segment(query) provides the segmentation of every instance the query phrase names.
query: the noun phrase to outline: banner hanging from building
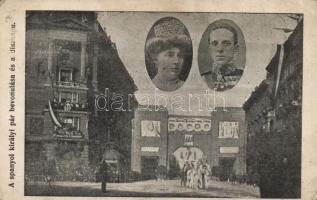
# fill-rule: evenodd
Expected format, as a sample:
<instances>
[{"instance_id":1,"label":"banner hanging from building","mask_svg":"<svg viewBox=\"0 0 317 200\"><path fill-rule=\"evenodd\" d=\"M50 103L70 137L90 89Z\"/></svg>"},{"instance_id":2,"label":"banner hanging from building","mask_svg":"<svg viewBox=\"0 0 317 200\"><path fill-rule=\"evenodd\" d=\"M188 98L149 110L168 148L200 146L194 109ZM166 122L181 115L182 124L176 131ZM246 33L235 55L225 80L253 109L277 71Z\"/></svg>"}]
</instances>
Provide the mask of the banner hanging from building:
<instances>
[{"instance_id":1,"label":"banner hanging from building","mask_svg":"<svg viewBox=\"0 0 317 200\"><path fill-rule=\"evenodd\" d=\"M196 162L204 157L204 153L203 152L200 148L196 147L181 147L177 149L173 154L178 162L180 167L183 168L185 163L191 164Z\"/></svg>"},{"instance_id":2,"label":"banner hanging from building","mask_svg":"<svg viewBox=\"0 0 317 200\"><path fill-rule=\"evenodd\" d=\"M234 121L220 121L219 124L219 138L239 138L239 123Z\"/></svg>"},{"instance_id":3,"label":"banner hanging from building","mask_svg":"<svg viewBox=\"0 0 317 200\"><path fill-rule=\"evenodd\" d=\"M156 121L142 120L141 123L141 136L150 137L160 137L160 121Z\"/></svg>"},{"instance_id":4,"label":"banner hanging from building","mask_svg":"<svg viewBox=\"0 0 317 200\"><path fill-rule=\"evenodd\" d=\"M168 131L171 132L178 131L197 132L207 132L211 130L211 120L203 118L182 118L170 117L168 121Z\"/></svg>"}]
</instances>

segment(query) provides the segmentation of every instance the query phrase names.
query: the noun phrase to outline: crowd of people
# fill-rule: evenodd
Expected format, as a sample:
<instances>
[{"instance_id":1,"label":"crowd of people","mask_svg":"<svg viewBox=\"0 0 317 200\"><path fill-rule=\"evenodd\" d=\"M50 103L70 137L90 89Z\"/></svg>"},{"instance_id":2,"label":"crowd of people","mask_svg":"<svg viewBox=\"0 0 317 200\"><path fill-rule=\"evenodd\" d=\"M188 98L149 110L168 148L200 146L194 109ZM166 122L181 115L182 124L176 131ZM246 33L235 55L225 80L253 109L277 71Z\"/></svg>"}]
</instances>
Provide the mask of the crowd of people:
<instances>
[{"instance_id":1,"label":"crowd of people","mask_svg":"<svg viewBox=\"0 0 317 200\"><path fill-rule=\"evenodd\" d=\"M58 102L54 97L52 104L52 108L54 109L68 111L87 111L88 105L88 103L78 103L72 102L69 100Z\"/></svg>"},{"instance_id":2,"label":"crowd of people","mask_svg":"<svg viewBox=\"0 0 317 200\"><path fill-rule=\"evenodd\" d=\"M26 166L26 181L43 181L47 182L62 181L72 181L91 182L95 181L94 170L86 164L83 163L79 164L72 163L70 164L65 161L61 163L61 162L55 164L55 163L44 161L33 161L28 163Z\"/></svg>"},{"instance_id":3,"label":"crowd of people","mask_svg":"<svg viewBox=\"0 0 317 200\"><path fill-rule=\"evenodd\" d=\"M75 128L61 127L63 128L58 128L55 132L54 130L54 135L52 136L59 138L84 138L84 134L80 131Z\"/></svg>"},{"instance_id":4,"label":"crowd of people","mask_svg":"<svg viewBox=\"0 0 317 200\"><path fill-rule=\"evenodd\" d=\"M188 163L190 162L186 161L182 169L181 170L181 186L190 187L190 188L199 189L206 189L208 185L208 181L210 180L212 174L211 171L210 166L206 163L201 161Z\"/></svg>"}]
</instances>

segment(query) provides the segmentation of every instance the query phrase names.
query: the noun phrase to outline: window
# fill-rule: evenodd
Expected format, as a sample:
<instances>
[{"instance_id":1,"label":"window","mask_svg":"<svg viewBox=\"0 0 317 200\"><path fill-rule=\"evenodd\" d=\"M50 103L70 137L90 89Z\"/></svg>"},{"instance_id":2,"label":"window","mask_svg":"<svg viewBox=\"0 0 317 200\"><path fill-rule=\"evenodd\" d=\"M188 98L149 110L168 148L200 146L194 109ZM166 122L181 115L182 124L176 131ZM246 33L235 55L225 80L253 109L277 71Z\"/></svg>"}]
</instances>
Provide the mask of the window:
<instances>
[{"instance_id":1,"label":"window","mask_svg":"<svg viewBox=\"0 0 317 200\"><path fill-rule=\"evenodd\" d=\"M73 125L73 118L71 117L65 117L63 120L64 124L67 126L68 126L72 127Z\"/></svg>"},{"instance_id":2,"label":"window","mask_svg":"<svg viewBox=\"0 0 317 200\"><path fill-rule=\"evenodd\" d=\"M44 129L44 122L43 118L39 118L31 117L30 120L28 129L29 129L30 134L42 134Z\"/></svg>"},{"instance_id":3,"label":"window","mask_svg":"<svg viewBox=\"0 0 317 200\"><path fill-rule=\"evenodd\" d=\"M59 81L64 82L71 82L72 80L72 70L70 69L60 69L59 74Z\"/></svg>"},{"instance_id":4,"label":"window","mask_svg":"<svg viewBox=\"0 0 317 200\"><path fill-rule=\"evenodd\" d=\"M61 49L58 55L58 57L59 65L63 66L67 65L67 64L70 59L70 54L69 50L63 49Z\"/></svg>"},{"instance_id":5,"label":"window","mask_svg":"<svg viewBox=\"0 0 317 200\"><path fill-rule=\"evenodd\" d=\"M273 125L274 121L272 120L270 120L269 123L268 131L272 131L273 129Z\"/></svg>"},{"instance_id":6,"label":"window","mask_svg":"<svg viewBox=\"0 0 317 200\"><path fill-rule=\"evenodd\" d=\"M63 123L64 123L66 127L73 127L77 129L78 130L79 130L80 118L78 117L64 117L63 119Z\"/></svg>"},{"instance_id":7,"label":"window","mask_svg":"<svg viewBox=\"0 0 317 200\"><path fill-rule=\"evenodd\" d=\"M68 101L74 103L78 103L79 95L78 93L67 92L63 91L64 92L60 92L59 95L59 102L60 102L64 103Z\"/></svg>"},{"instance_id":8,"label":"window","mask_svg":"<svg viewBox=\"0 0 317 200\"><path fill-rule=\"evenodd\" d=\"M78 101L79 97L78 99L79 94L77 93L72 93L72 102L74 103L78 103Z\"/></svg>"},{"instance_id":9,"label":"window","mask_svg":"<svg viewBox=\"0 0 317 200\"><path fill-rule=\"evenodd\" d=\"M79 129L79 124L80 120L79 117L74 117L73 120L73 126L77 128L78 131Z\"/></svg>"},{"instance_id":10,"label":"window","mask_svg":"<svg viewBox=\"0 0 317 200\"><path fill-rule=\"evenodd\" d=\"M68 101L71 102L72 100L72 93L70 92L61 92L60 95L60 102L64 103Z\"/></svg>"}]
</instances>

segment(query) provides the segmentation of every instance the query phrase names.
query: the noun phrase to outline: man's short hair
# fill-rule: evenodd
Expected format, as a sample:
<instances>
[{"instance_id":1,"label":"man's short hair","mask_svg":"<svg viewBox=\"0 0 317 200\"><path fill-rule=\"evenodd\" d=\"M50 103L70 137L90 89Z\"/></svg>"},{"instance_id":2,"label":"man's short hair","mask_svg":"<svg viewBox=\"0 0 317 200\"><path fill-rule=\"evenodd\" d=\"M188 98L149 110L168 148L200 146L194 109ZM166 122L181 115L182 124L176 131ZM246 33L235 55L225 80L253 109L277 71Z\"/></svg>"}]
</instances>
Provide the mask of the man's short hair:
<instances>
[{"instance_id":1,"label":"man's short hair","mask_svg":"<svg viewBox=\"0 0 317 200\"><path fill-rule=\"evenodd\" d=\"M218 23L214 25L211 29L208 36L208 42L210 45L210 35L212 31L219 29L226 29L233 33L233 38L235 46L237 43L238 45L238 34L235 28L227 24L222 23Z\"/></svg>"}]
</instances>

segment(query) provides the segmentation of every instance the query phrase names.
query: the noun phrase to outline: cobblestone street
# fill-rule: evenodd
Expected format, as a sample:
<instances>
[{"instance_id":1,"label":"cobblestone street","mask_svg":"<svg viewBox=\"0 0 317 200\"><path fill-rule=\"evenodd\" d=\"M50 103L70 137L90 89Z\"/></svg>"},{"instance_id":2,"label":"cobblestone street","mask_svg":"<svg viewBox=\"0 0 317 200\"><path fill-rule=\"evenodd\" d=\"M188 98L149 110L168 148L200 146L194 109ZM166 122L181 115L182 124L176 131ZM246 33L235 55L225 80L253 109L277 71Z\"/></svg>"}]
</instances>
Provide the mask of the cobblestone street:
<instances>
[{"instance_id":1,"label":"cobblestone street","mask_svg":"<svg viewBox=\"0 0 317 200\"><path fill-rule=\"evenodd\" d=\"M208 188L204 190L188 188L189 187L181 187L179 180L150 180L146 181L129 183L107 183L107 193L102 193L100 189L100 183L70 182L53 182L50 187L46 184L38 182L36 183L29 183L26 187L26 194L31 192L35 196L103 196L116 197L120 196L143 197L218 197L241 198L259 198L259 191L257 187L244 184L236 184L225 182L211 181L208 186Z\"/></svg>"}]
</instances>

